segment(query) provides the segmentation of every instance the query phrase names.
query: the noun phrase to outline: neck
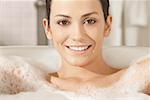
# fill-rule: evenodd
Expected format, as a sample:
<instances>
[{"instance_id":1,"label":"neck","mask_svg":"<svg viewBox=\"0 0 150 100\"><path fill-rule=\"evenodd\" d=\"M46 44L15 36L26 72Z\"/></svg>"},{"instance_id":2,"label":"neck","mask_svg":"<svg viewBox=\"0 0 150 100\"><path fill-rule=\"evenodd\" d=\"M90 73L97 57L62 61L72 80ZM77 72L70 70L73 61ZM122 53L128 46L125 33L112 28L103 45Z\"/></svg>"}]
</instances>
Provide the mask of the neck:
<instances>
[{"instance_id":1,"label":"neck","mask_svg":"<svg viewBox=\"0 0 150 100\"><path fill-rule=\"evenodd\" d=\"M113 73L117 71L117 70L112 68L106 64L101 56L97 58L92 62L87 65L83 66L82 67L82 69L85 69L96 74L103 75L101 76L105 75L108 75ZM80 66L75 66L71 65L64 60L62 60L62 63L60 71L58 73L59 77L65 78L70 77L80 77L83 72L83 75L85 70L81 70L80 68L81 68Z\"/></svg>"}]
</instances>

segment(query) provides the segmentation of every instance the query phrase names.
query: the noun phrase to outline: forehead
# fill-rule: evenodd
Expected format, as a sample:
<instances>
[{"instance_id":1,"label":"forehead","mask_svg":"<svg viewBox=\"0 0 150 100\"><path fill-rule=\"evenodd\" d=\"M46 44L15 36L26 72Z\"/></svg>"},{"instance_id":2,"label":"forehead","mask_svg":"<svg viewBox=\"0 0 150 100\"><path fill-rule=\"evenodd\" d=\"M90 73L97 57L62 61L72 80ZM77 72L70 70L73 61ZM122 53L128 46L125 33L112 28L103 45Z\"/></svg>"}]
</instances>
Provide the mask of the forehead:
<instances>
[{"instance_id":1,"label":"forehead","mask_svg":"<svg viewBox=\"0 0 150 100\"><path fill-rule=\"evenodd\" d=\"M101 4L99 0L52 0L51 11L51 15L55 15L57 14L64 13L69 15L74 14L82 15L83 13L92 12L96 12L100 14L102 13L102 11Z\"/></svg>"}]
</instances>

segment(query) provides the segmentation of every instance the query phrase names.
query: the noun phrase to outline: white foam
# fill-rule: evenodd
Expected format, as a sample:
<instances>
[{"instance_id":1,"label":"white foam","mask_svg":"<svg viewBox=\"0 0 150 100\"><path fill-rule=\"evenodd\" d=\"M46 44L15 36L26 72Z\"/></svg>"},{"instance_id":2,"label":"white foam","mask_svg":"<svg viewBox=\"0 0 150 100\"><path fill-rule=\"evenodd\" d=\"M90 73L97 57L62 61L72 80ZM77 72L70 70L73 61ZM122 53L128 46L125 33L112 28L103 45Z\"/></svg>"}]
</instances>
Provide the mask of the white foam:
<instances>
[{"instance_id":1,"label":"white foam","mask_svg":"<svg viewBox=\"0 0 150 100\"><path fill-rule=\"evenodd\" d=\"M35 69L33 66L35 66L28 62L24 59L19 57L0 57L0 69L7 69L12 70L12 65L16 65L17 66L13 68L18 68L18 70L22 70L21 75L26 75L26 73L33 73L28 76L29 77L24 76L24 78L29 78L31 83L33 83L32 86L34 86L39 90L34 92L40 97L42 96L41 93L45 93L45 92L51 95L56 95L60 96L61 95L69 99L63 99L66 100L150 100L150 96L140 93L138 93L136 92L139 85L139 83L135 84L131 86L117 85L119 84L117 84L110 88L97 88L89 86L83 88L83 87L81 88L79 93L68 92L66 91L62 91L56 88L52 85L48 85L43 80L41 76L43 76L44 70L43 73L40 69L36 70ZM135 72L134 68L136 65L135 63L135 66L132 66L129 71L130 74L128 74L124 76L122 81L127 79L132 76ZM31 100L32 98L32 93L27 92L27 93L28 94L24 93L18 95L24 95L21 97L26 98L30 96L27 95L30 95ZM48 98L48 96L45 96L46 99L51 99L50 97ZM15 99L13 100L17 100L17 97L14 96ZM0 83L0 86L2 86L2 83ZM0 95L0 100L2 100L1 97ZM11 100L12 100L12 98L8 99ZM142 83L142 82L143 81L139 82ZM17 67L20 66L22 67ZM27 86L29 85L24 85ZM2 89L1 87L0 90ZM43 99L38 99L41 100ZM9 60L9 64L8 62ZM42 98L44 98L43 96ZM23 99L25 100L27 99Z\"/></svg>"}]
</instances>

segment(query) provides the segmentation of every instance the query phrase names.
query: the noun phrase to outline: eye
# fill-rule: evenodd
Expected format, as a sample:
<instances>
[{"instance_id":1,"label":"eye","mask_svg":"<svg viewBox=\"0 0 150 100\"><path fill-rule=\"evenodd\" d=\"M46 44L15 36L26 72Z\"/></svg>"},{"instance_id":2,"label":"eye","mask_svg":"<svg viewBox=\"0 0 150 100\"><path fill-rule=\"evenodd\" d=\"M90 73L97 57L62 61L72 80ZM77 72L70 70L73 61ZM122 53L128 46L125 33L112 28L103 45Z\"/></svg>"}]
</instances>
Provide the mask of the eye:
<instances>
[{"instance_id":1,"label":"eye","mask_svg":"<svg viewBox=\"0 0 150 100\"><path fill-rule=\"evenodd\" d=\"M63 26L69 25L71 23L67 20L60 20L56 22L58 23L56 24Z\"/></svg>"},{"instance_id":2,"label":"eye","mask_svg":"<svg viewBox=\"0 0 150 100\"><path fill-rule=\"evenodd\" d=\"M87 19L82 23L85 24L91 24L91 25L96 23L96 20L94 19Z\"/></svg>"}]
</instances>

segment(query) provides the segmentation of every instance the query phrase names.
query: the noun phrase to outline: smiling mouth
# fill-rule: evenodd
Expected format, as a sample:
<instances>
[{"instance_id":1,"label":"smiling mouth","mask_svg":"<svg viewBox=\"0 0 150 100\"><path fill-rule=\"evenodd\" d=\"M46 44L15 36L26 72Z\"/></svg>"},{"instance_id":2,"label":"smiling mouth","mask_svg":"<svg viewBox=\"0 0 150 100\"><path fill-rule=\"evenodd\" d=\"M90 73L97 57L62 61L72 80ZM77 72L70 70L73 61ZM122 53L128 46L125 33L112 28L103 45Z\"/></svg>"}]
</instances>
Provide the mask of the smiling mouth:
<instances>
[{"instance_id":1,"label":"smiling mouth","mask_svg":"<svg viewBox=\"0 0 150 100\"><path fill-rule=\"evenodd\" d=\"M73 51L79 51L77 52L84 51L85 51L89 49L92 45L86 45L82 46L66 46L67 48Z\"/></svg>"}]
</instances>

